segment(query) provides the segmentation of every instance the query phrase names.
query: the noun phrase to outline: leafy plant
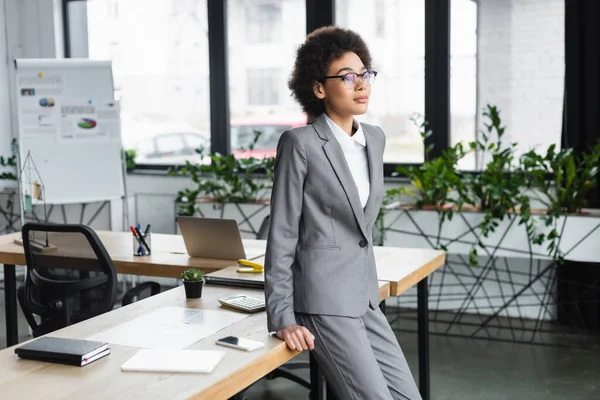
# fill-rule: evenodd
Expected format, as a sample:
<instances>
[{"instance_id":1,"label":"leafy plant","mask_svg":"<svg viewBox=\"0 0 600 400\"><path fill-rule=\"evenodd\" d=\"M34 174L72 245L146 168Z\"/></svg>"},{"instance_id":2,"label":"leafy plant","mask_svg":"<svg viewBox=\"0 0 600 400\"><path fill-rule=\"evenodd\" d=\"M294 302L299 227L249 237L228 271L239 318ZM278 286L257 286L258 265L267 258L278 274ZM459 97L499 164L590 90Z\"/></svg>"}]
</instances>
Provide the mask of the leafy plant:
<instances>
[{"instance_id":1,"label":"leafy plant","mask_svg":"<svg viewBox=\"0 0 600 400\"><path fill-rule=\"evenodd\" d=\"M182 279L189 282L202 281L203 279L204 274L203 272L193 268L189 269L188 269L181 274Z\"/></svg>"},{"instance_id":2,"label":"leafy plant","mask_svg":"<svg viewBox=\"0 0 600 400\"><path fill-rule=\"evenodd\" d=\"M252 156L237 158L233 154L223 155L219 153L205 154L205 148L201 147L196 151L204 160L206 156L211 162L207 164L193 164L189 161L182 167L171 170L169 174L174 175L189 176L196 185L194 188L189 188L179 192L176 200L179 205L178 209L179 215L194 215L198 196L202 195L206 198L218 203L250 203L260 201L260 195L265 191L271 189L272 185L274 164L274 157L267 157L259 159ZM260 130L255 132L253 140L247 148L239 147L239 154L253 151L261 134ZM265 173L264 177L258 177L257 173Z\"/></svg>"},{"instance_id":3,"label":"leafy plant","mask_svg":"<svg viewBox=\"0 0 600 400\"><path fill-rule=\"evenodd\" d=\"M137 153L136 150L130 149L124 151L125 155L126 167L128 171L132 170L134 169L136 165L135 158L137 157Z\"/></svg>"},{"instance_id":4,"label":"leafy plant","mask_svg":"<svg viewBox=\"0 0 600 400\"><path fill-rule=\"evenodd\" d=\"M546 207L550 213L580 213L587 204L587 197L591 189L595 187L598 173L598 165L600 161L600 142L589 153L585 153L580 157L576 156L571 148L556 150L556 145L550 145L545 155L541 155L532 150L521 157L521 162L529 177L528 186L537 190L540 194L534 197Z\"/></svg>"},{"instance_id":5,"label":"leafy plant","mask_svg":"<svg viewBox=\"0 0 600 400\"><path fill-rule=\"evenodd\" d=\"M398 166L394 174L396 176L400 175L408 177L415 189L403 186L389 190L387 194L391 197L405 195L416 199L416 208L421 209L430 207L439 210L447 209L451 214L451 209L447 207L449 202L458 202L458 199L451 199L450 194L452 190L462 191L462 181L461 176L457 169L457 162L466 155L461 144L456 145L442 151L442 156L432 159L430 154L433 149L433 144L426 145L424 163L418 166ZM432 134L432 130L427 128L428 122L418 115L410 119L420 128L420 135L424 143Z\"/></svg>"},{"instance_id":6,"label":"leafy plant","mask_svg":"<svg viewBox=\"0 0 600 400\"><path fill-rule=\"evenodd\" d=\"M7 158L0 156L0 166L4 170L0 174L0 179L5 180L17 180L17 174L16 176L17 168L17 161L16 163L18 148L17 143L17 139L13 138L11 142L11 156ZM10 169L10 171L5 171L6 167Z\"/></svg>"},{"instance_id":7,"label":"leafy plant","mask_svg":"<svg viewBox=\"0 0 600 400\"><path fill-rule=\"evenodd\" d=\"M600 159L600 142L587 153L583 153L580 157L576 156L571 148L556 150L556 145L549 146L545 155L540 155L533 150L526 153L521 157L521 163L528 177L528 188L533 189L533 197L547 208L547 212L542 218L546 227L553 227L546 237L542 234L538 235L538 242L548 241L547 249L551 257L555 260L562 261L564 255L560 252L559 245L560 235L557 228L558 217L563 214L569 214L580 213L587 204L589 191L597 185L598 166Z\"/></svg>"},{"instance_id":8,"label":"leafy plant","mask_svg":"<svg viewBox=\"0 0 600 400\"><path fill-rule=\"evenodd\" d=\"M490 121L484 124L486 129L481 131L481 138L470 143L470 147L483 161L489 152L490 160L481 173L464 175L468 189L468 201L475 206L489 212L492 218L501 218L509 211L513 211L518 204L520 189L525 183L522 175L515 164L518 160L513 152L518 143L511 143L504 147L503 139L505 127L501 125L500 113L496 106L488 105L483 114ZM493 137L497 137L497 141L493 141Z\"/></svg>"},{"instance_id":9,"label":"leafy plant","mask_svg":"<svg viewBox=\"0 0 600 400\"><path fill-rule=\"evenodd\" d=\"M430 208L435 209L438 215L439 230L446 219L451 220L454 212L453 206L458 206L459 210L462 205L462 197L451 197L453 191L460 193L464 191L463 181L460 173L457 169L458 161L466 155L461 143L443 150L440 157L431 159L431 153L434 148L433 144L426 144L427 140L432 134L432 130L427 128L428 123L421 115L415 115L411 119L419 129L419 132L425 146L425 162L419 166L398 166L394 174L396 176L401 175L409 178L414 189L404 186L387 190L385 200L389 203L403 195L417 199L415 205L417 209L425 209ZM440 244L438 239L437 247L447 251L446 246ZM380 223L380 229L384 229L381 221Z\"/></svg>"},{"instance_id":10,"label":"leafy plant","mask_svg":"<svg viewBox=\"0 0 600 400\"><path fill-rule=\"evenodd\" d=\"M519 210L520 224L525 224L529 237L533 238L535 234L530 212L529 197L521 192L526 183L523 172L519 167L518 158L515 154L516 143L505 144L504 140L505 128L502 124L499 110L496 106L488 104L482 115L487 119L484 123L485 129L480 131L480 137L469 144L470 149L476 152L478 159L478 165L483 165L486 159L488 160L481 173L465 174L465 183L466 191L462 192L464 202L471 204L483 212L483 219L478 226L483 237L487 237L496 230L505 217L510 218L515 217L515 211ZM470 254L470 265L477 265L477 247L485 248L480 239L477 245L472 247Z\"/></svg>"},{"instance_id":11,"label":"leafy plant","mask_svg":"<svg viewBox=\"0 0 600 400\"><path fill-rule=\"evenodd\" d=\"M18 142L16 138L13 138L11 142L11 156L6 158L4 156L0 156L0 168L3 170L0 174L0 180L11 180L15 181L18 180L17 174L18 170L17 159L17 155L19 150L18 146ZM10 192L8 196L6 203L6 209L8 210L12 209L13 204L14 200L15 192Z\"/></svg>"}]
</instances>

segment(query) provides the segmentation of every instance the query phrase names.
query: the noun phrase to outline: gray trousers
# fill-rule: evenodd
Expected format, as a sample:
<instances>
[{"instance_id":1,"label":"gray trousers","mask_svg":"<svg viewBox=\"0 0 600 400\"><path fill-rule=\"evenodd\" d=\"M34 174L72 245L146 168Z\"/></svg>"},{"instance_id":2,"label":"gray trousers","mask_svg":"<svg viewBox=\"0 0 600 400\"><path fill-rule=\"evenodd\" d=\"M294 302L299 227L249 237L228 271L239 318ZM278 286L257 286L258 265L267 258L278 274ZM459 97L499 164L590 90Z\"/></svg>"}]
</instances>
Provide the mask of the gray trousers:
<instances>
[{"instance_id":1,"label":"gray trousers","mask_svg":"<svg viewBox=\"0 0 600 400\"><path fill-rule=\"evenodd\" d=\"M330 388L339 400L375 400L384 399L421 400L420 394L399 344L385 316L379 308L374 309L370 308L362 317L356 318L296 313L297 322L308 329L315 337L315 346L313 354L321 369Z\"/></svg>"}]
</instances>

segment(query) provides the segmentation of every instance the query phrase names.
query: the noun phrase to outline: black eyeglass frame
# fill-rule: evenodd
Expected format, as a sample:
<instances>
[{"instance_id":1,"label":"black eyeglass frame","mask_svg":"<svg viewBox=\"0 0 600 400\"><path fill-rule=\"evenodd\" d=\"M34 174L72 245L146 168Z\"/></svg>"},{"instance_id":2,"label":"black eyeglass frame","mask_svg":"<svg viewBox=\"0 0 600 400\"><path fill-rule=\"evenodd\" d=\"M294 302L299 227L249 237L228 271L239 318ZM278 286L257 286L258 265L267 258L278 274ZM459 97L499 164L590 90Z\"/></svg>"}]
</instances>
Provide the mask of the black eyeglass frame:
<instances>
[{"instance_id":1,"label":"black eyeglass frame","mask_svg":"<svg viewBox=\"0 0 600 400\"><path fill-rule=\"evenodd\" d=\"M333 79L337 78L341 79L345 82L346 82L345 77L349 75L355 75L357 76L357 80L354 82L358 82L358 77L359 78L361 78L366 84L370 85L371 84L366 82L364 78L364 75L368 73L373 74L373 75L375 79L378 73L378 72L374 70L367 70L362 73L351 72L341 75L330 76L326 76L322 79L324 80L329 79ZM354 86L356 86L356 83L354 83Z\"/></svg>"}]
</instances>

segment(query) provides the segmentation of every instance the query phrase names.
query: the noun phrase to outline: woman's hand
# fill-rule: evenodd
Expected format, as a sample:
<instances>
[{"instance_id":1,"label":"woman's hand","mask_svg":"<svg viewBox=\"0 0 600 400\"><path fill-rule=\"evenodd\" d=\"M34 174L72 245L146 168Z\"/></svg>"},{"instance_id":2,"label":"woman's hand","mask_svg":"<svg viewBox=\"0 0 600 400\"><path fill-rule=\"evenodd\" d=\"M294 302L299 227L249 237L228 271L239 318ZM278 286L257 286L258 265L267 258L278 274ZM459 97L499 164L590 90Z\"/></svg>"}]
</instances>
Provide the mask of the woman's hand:
<instances>
[{"instance_id":1,"label":"woman's hand","mask_svg":"<svg viewBox=\"0 0 600 400\"><path fill-rule=\"evenodd\" d=\"M307 328L297 325L292 325L277 331L276 334L277 337L285 341L287 345L290 350L296 350L300 352L304 350L314 350L314 337Z\"/></svg>"}]
</instances>

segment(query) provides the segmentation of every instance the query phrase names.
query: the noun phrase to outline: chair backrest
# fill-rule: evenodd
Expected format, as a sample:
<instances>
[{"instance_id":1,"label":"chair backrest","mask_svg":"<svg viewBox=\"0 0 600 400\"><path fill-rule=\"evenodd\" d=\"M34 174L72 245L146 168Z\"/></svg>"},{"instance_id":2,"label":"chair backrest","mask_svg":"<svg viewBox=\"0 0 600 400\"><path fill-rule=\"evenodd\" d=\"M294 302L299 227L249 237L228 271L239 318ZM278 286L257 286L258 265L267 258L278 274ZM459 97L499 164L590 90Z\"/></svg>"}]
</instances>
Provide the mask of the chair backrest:
<instances>
[{"instance_id":1,"label":"chair backrest","mask_svg":"<svg viewBox=\"0 0 600 400\"><path fill-rule=\"evenodd\" d=\"M266 240L268 237L270 222L270 215L267 215L264 219L259 228L256 239L261 240Z\"/></svg>"},{"instance_id":2,"label":"chair backrest","mask_svg":"<svg viewBox=\"0 0 600 400\"><path fill-rule=\"evenodd\" d=\"M94 231L85 225L71 224L27 223L22 227L22 236L27 268L27 275L24 288L23 303L24 312L30 312L42 317L42 325L48 325L40 330L45 333L100 314L112 310L116 299L117 277L115 268L106 250ZM53 327L48 331L48 326Z\"/></svg>"}]
</instances>

